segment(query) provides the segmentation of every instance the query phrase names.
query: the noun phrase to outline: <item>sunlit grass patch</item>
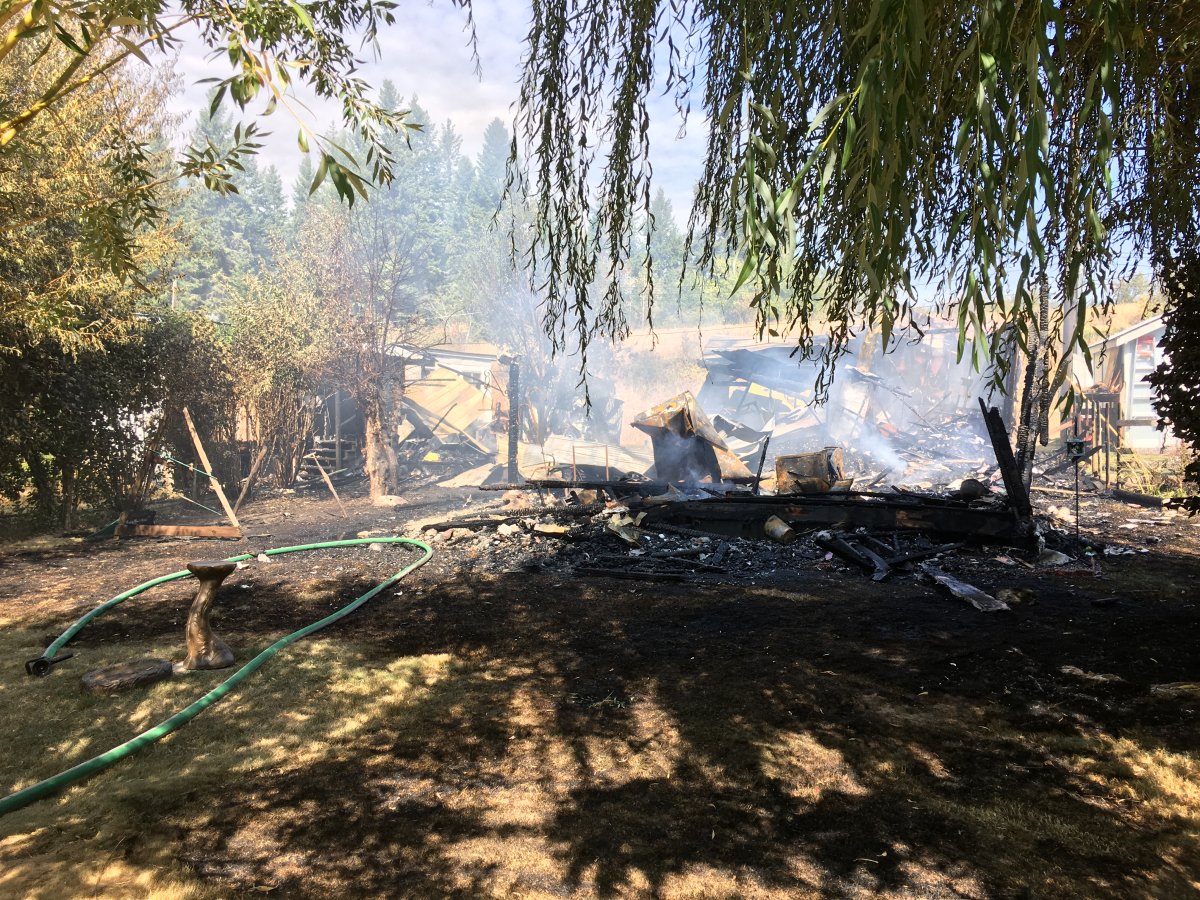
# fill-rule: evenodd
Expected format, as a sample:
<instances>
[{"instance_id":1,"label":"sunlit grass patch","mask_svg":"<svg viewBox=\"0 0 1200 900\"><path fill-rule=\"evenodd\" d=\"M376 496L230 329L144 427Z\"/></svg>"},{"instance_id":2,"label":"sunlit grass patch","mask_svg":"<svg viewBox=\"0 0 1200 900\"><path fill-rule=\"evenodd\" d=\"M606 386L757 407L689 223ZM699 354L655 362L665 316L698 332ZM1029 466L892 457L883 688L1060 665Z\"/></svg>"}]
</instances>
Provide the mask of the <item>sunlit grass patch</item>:
<instances>
[{"instance_id":1,"label":"sunlit grass patch","mask_svg":"<svg viewBox=\"0 0 1200 900\"><path fill-rule=\"evenodd\" d=\"M1132 732L1118 739L1097 728L1056 729L1014 724L1005 708L967 710L953 699L924 698L924 702L900 708L884 702L876 708L891 725L898 725L896 742L882 741L874 750L874 777L864 780L869 791L877 792L885 783L890 793L901 795L914 811L931 814L966 843L987 842L988 867L993 874L1004 873L1008 883L1042 891L1124 890L1157 878L1166 896L1197 889L1193 851L1200 841L1200 762L1195 755L1158 747L1151 735ZM1040 868L1030 863L1049 854L1063 861L1061 866Z\"/></svg>"},{"instance_id":2,"label":"sunlit grass patch","mask_svg":"<svg viewBox=\"0 0 1200 900\"><path fill-rule=\"evenodd\" d=\"M1067 760L1070 771L1079 775L1086 784L1112 801L1129 803L1135 815L1148 815L1182 824L1200 835L1200 760L1192 756L1159 747L1141 745L1131 739L1100 736L1096 748L1099 753L1073 756Z\"/></svg>"},{"instance_id":3,"label":"sunlit grass patch","mask_svg":"<svg viewBox=\"0 0 1200 900\"><path fill-rule=\"evenodd\" d=\"M806 803L816 803L824 792L833 791L859 797L866 793L855 774L853 768L847 764L842 753L824 745L809 733L782 731L771 741L764 743L760 748L762 773L766 776L778 780L790 797Z\"/></svg>"},{"instance_id":4,"label":"sunlit grass patch","mask_svg":"<svg viewBox=\"0 0 1200 900\"><path fill-rule=\"evenodd\" d=\"M289 647L220 702L162 741L55 796L43 799L0 819L0 894L7 896L76 896L94 882L103 896L211 896L204 888L192 888L190 875L172 867L162 833L146 834L143 822L164 822L174 812L184 819L200 820L219 805L226 786L251 784L261 771L299 768L349 747L363 732L384 725L393 729L431 688L454 674L453 660L446 654L381 660L347 642L317 638ZM19 790L119 744L168 717L229 676L235 669L181 674L146 688L106 698L81 694L78 680L86 668L65 663L45 678L26 677L18 662L36 641L30 632L0 631L0 721L0 795ZM180 657L180 646L127 642L86 654L89 667L142 656ZM262 647L236 647L241 663ZM108 848L123 847L114 862Z\"/></svg>"}]
</instances>

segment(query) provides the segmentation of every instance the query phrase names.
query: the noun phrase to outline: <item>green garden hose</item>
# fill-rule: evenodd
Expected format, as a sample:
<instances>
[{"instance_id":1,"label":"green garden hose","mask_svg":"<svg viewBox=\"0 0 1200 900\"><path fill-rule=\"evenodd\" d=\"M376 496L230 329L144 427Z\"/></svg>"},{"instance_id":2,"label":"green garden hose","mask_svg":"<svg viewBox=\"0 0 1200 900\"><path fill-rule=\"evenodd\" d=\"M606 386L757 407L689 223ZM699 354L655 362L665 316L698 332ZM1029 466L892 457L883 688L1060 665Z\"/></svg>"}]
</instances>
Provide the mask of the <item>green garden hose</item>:
<instances>
[{"instance_id":1,"label":"green garden hose","mask_svg":"<svg viewBox=\"0 0 1200 900\"><path fill-rule=\"evenodd\" d=\"M169 734L224 697L239 683L286 646L343 618L429 560L433 554L432 548L420 541L395 536L333 541L277 548L264 551L267 556L321 549L347 547L375 543L407 544L425 551L423 556L327 617L283 637L265 649L225 680L191 704L160 723L112 749L56 775L0 799L0 817L80 780L124 758ZM45 650L42 659L51 659L88 623L116 605L157 585L192 576L185 570L150 580L105 602L76 621ZM228 557L228 561L243 561L253 558L250 554Z\"/></svg>"}]
</instances>

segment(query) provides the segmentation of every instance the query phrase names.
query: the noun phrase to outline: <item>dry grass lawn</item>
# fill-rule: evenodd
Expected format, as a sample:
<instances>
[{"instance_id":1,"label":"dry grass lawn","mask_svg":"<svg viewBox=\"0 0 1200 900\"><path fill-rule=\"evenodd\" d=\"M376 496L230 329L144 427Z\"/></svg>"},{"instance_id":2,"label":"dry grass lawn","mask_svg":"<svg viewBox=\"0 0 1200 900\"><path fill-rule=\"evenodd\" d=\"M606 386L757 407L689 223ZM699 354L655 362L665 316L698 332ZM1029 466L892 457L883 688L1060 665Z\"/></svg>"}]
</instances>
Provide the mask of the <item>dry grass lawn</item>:
<instances>
[{"instance_id":1,"label":"dry grass lawn","mask_svg":"<svg viewBox=\"0 0 1200 900\"><path fill-rule=\"evenodd\" d=\"M0 897L436 896L549 897L1192 897L1200 893L1200 697L1154 694L1151 684L1200 680L1200 625L1187 587L1195 572L1147 562L1139 579L1041 587L1037 605L991 618L906 581L881 589L859 579L813 575L792 590L570 581L552 573L479 575L466 568L418 571L399 596L382 597L345 622L287 650L225 700L162 742L63 793L0 819ZM81 695L77 677L90 668L143 655L179 656L185 586L132 602L79 637L76 657L44 679L27 678L21 666L69 616L49 617L50 593L0 623L0 794L15 790L111 747L183 706L224 676L199 672L114 698ZM242 658L363 591L388 565L365 554L290 561L252 570L222 593L220 630ZM1122 597L1116 608L1090 603L1098 591ZM1158 591L1137 594L1152 570Z\"/></svg>"}]
</instances>

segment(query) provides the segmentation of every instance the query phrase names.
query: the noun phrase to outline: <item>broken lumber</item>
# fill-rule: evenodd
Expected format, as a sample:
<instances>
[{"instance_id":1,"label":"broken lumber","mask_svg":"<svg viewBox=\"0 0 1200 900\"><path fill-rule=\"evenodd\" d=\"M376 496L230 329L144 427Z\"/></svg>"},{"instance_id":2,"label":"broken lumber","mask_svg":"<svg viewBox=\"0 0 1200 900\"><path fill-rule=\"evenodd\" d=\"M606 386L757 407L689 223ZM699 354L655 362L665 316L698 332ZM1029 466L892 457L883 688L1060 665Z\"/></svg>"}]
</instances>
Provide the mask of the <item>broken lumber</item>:
<instances>
[{"instance_id":1,"label":"broken lumber","mask_svg":"<svg viewBox=\"0 0 1200 900\"><path fill-rule=\"evenodd\" d=\"M213 469L188 409L185 405L182 409L182 413L200 461L209 477L211 485L233 527L237 528L240 536L240 524L232 507L217 477L213 473Z\"/></svg>"},{"instance_id":2,"label":"broken lumber","mask_svg":"<svg viewBox=\"0 0 1200 900\"><path fill-rule=\"evenodd\" d=\"M813 540L816 545L846 561L869 570L874 568L873 563L855 548L838 536L826 532L814 535Z\"/></svg>"}]
</instances>

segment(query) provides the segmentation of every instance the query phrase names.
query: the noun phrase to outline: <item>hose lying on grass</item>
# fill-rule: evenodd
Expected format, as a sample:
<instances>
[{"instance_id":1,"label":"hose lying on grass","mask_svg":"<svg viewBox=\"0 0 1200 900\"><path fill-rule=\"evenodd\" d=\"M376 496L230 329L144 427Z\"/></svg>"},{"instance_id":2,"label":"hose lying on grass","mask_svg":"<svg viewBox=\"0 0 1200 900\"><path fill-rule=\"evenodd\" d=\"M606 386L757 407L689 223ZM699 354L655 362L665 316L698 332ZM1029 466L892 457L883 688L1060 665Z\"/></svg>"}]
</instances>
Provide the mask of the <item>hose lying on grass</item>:
<instances>
[{"instance_id":1,"label":"hose lying on grass","mask_svg":"<svg viewBox=\"0 0 1200 900\"><path fill-rule=\"evenodd\" d=\"M399 571L332 614L283 637L265 649L225 680L191 704L160 723L112 749L31 786L0 799L0 817L44 797L111 765L171 733L225 696L242 681L283 648L343 618L429 560L433 554L432 548L420 541L397 537L376 537L372 538L342 540L269 549L263 552L268 556L322 549L350 547L375 543L411 545L423 551L422 557ZM51 659L90 622L116 605L157 585L192 576L189 571L184 570L150 580L105 602L76 621L44 650L42 659ZM250 553L227 558L235 562L254 558Z\"/></svg>"}]
</instances>

